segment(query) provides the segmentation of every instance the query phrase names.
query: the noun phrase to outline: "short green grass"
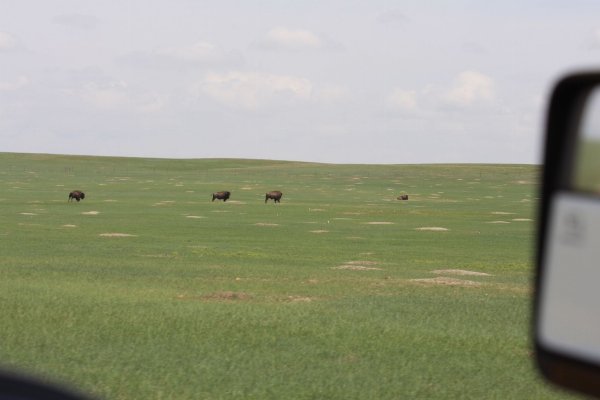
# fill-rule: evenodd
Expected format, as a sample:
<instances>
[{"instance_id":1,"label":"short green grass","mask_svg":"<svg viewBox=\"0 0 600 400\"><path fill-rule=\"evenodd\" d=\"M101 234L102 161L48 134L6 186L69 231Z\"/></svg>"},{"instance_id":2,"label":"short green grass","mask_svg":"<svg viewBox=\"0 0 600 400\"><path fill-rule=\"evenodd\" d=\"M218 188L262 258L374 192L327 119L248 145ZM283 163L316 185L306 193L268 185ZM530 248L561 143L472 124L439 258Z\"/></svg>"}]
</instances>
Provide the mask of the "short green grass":
<instances>
[{"instance_id":1,"label":"short green grass","mask_svg":"<svg viewBox=\"0 0 600 400\"><path fill-rule=\"evenodd\" d=\"M566 397L542 383L533 367L530 333L533 234L535 225L538 167L518 165L338 165L256 160L176 160L87 157L0 153L0 307L0 358L2 365L68 384L102 399L429 399L541 399ZM283 190L282 204L264 203L265 191ZM232 196L229 202L211 202L211 192L230 189ZM449 268L490 274L467 276L432 272ZM68 192L77 189L85 191L86 200L68 203ZM409 201L395 200L406 192Z\"/></svg>"}]
</instances>

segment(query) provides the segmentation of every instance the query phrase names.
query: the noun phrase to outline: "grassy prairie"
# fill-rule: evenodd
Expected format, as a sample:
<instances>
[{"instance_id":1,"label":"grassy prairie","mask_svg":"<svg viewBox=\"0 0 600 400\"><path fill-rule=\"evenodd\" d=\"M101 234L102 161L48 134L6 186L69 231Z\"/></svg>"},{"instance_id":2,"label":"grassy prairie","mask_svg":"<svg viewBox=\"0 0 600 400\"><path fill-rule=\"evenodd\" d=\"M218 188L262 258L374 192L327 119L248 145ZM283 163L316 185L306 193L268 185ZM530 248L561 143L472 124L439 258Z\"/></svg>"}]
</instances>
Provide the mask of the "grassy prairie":
<instances>
[{"instance_id":1,"label":"grassy prairie","mask_svg":"<svg viewBox=\"0 0 600 400\"><path fill-rule=\"evenodd\" d=\"M520 165L339 165L253 160L172 160L13 154L0 153L0 305L0 356L1 364L67 383L99 397L109 399L448 399L481 398L542 399L566 397L541 383L533 367L529 337L531 304L532 254L538 168ZM265 191L283 190L282 204L264 203ZM231 190L230 202L210 202L212 191ZM82 189L87 197L81 203L67 202L69 190ZM409 201L395 200L402 193L409 194ZM481 274L460 275L453 269Z\"/></svg>"}]
</instances>

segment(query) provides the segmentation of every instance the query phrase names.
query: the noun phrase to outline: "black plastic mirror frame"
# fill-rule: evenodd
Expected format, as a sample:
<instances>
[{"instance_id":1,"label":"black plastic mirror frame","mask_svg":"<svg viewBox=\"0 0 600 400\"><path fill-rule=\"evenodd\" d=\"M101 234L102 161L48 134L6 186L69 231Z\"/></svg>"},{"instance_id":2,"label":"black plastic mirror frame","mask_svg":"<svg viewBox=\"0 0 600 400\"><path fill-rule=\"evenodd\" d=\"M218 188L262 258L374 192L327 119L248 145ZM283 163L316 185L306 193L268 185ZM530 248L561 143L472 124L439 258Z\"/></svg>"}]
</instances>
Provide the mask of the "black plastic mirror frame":
<instances>
[{"instance_id":1,"label":"black plastic mirror frame","mask_svg":"<svg viewBox=\"0 0 600 400\"><path fill-rule=\"evenodd\" d=\"M538 336L540 301L543 288L541 284L545 266L544 251L547 242L549 210L552 197L557 191L573 189L569 186L573 167L573 161L579 125L586 100L592 89L600 85L600 72L582 72L568 75L559 81L553 90L547 112L545 144L542 175L541 190L536 249L536 266L533 328L536 363L545 378L559 386L595 396L600 396L600 366L583 361L569 354L565 354L549 348L545 348Z\"/></svg>"}]
</instances>

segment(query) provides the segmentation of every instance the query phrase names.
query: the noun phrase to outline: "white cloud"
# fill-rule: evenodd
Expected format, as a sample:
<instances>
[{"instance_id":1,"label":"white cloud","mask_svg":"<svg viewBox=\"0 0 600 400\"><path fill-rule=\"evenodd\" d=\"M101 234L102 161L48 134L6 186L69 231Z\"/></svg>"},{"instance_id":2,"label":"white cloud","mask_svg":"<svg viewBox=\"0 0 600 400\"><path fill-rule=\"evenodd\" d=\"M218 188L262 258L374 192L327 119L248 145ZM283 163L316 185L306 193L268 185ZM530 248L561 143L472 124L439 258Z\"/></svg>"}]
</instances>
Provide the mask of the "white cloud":
<instances>
[{"instance_id":1,"label":"white cloud","mask_svg":"<svg viewBox=\"0 0 600 400\"><path fill-rule=\"evenodd\" d=\"M495 85L493 79L477 71L464 71L456 78L451 88L444 94L443 98L450 104L462 107L476 105L480 103L487 103L492 102L495 98Z\"/></svg>"},{"instance_id":2,"label":"white cloud","mask_svg":"<svg viewBox=\"0 0 600 400\"><path fill-rule=\"evenodd\" d=\"M167 97L152 91L131 88L126 82L119 80L113 80L111 81L89 81L75 89L69 89L63 90L63 93L73 96L78 99L82 100L86 104L100 110L107 111L146 113L152 113L161 111L168 103Z\"/></svg>"},{"instance_id":3,"label":"white cloud","mask_svg":"<svg viewBox=\"0 0 600 400\"><path fill-rule=\"evenodd\" d=\"M17 47L17 41L15 37L9 33L0 31L0 51L7 50L11 50Z\"/></svg>"},{"instance_id":4,"label":"white cloud","mask_svg":"<svg viewBox=\"0 0 600 400\"><path fill-rule=\"evenodd\" d=\"M417 108L417 92L413 90L396 89L389 94L386 100L386 105L393 109L405 111L415 111Z\"/></svg>"},{"instance_id":5,"label":"white cloud","mask_svg":"<svg viewBox=\"0 0 600 400\"><path fill-rule=\"evenodd\" d=\"M80 95L84 100L98 108L105 109L114 109L121 108L129 104L129 97L127 91L127 84L122 81L115 81L102 84L95 82L89 82L83 85Z\"/></svg>"},{"instance_id":6,"label":"white cloud","mask_svg":"<svg viewBox=\"0 0 600 400\"><path fill-rule=\"evenodd\" d=\"M203 93L225 105L236 108L255 110L267 105L279 104L301 100L309 100L314 87L308 79L290 76L259 73L253 72L231 72L222 74L216 73L207 74L203 80L200 89Z\"/></svg>"},{"instance_id":7,"label":"white cloud","mask_svg":"<svg viewBox=\"0 0 600 400\"><path fill-rule=\"evenodd\" d=\"M322 104L336 104L346 100L350 98L350 94L347 88L337 85L324 85L313 91L313 96L315 101Z\"/></svg>"},{"instance_id":8,"label":"white cloud","mask_svg":"<svg viewBox=\"0 0 600 400\"><path fill-rule=\"evenodd\" d=\"M14 91L22 88L26 86L30 83L29 79L25 76L19 76L16 80L12 81L0 81L0 91Z\"/></svg>"},{"instance_id":9,"label":"white cloud","mask_svg":"<svg viewBox=\"0 0 600 400\"><path fill-rule=\"evenodd\" d=\"M294 50L307 49L318 49L324 46L323 40L313 33L307 30L294 30L282 27L270 29L262 43L264 47L270 48Z\"/></svg>"}]
</instances>

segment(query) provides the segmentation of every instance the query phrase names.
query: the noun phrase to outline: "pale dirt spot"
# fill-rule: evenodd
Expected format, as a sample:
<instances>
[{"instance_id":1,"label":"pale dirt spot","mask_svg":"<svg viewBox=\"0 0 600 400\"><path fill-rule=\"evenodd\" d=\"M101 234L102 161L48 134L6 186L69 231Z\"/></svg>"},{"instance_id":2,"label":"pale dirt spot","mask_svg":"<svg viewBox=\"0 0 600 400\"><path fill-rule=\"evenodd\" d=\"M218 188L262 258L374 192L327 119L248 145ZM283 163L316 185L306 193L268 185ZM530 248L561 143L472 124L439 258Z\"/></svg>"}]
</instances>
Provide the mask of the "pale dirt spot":
<instances>
[{"instance_id":1,"label":"pale dirt spot","mask_svg":"<svg viewBox=\"0 0 600 400\"><path fill-rule=\"evenodd\" d=\"M279 226L279 224L273 223L268 223L258 222L260 223L256 223L253 225L258 226Z\"/></svg>"},{"instance_id":2,"label":"pale dirt spot","mask_svg":"<svg viewBox=\"0 0 600 400\"><path fill-rule=\"evenodd\" d=\"M83 212L80 214L85 215L97 215L101 212L97 211L89 211L87 212Z\"/></svg>"},{"instance_id":3,"label":"pale dirt spot","mask_svg":"<svg viewBox=\"0 0 600 400\"><path fill-rule=\"evenodd\" d=\"M381 221L374 221L372 222L368 222L364 224L375 225L390 225L394 224L393 222Z\"/></svg>"},{"instance_id":4,"label":"pale dirt spot","mask_svg":"<svg viewBox=\"0 0 600 400\"><path fill-rule=\"evenodd\" d=\"M251 187L241 187L240 190L253 190L253 188Z\"/></svg>"},{"instance_id":5,"label":"pale dirt spot","mask_svg":"<svg viewBox=\"0 0 600 400\"><path fill-rule=\"evenodd\" d=\"M27 212L22 212L19 214L29 216L34 216L38 214Z\"/></svg>"},{"instance_id":6,"label":"pale dirt spot","mask_svg":"<svg viewBox=\"0 0 600 400\"><path fill-rule=\"evenodd\" d=\"M449 229L442 227L419 227L421 228L416 228L416 230L423 231L448 231Z\"/></svg>"},{"instance_id":7,"label":"pale dirt spot","mask_svg":"<svg viewBox=\"0 0 600 400\"><path fill-rule=\"evenodd\" d=\"M468 287L481 286L482 284L478 282L453 278L445 277L436 277L438 278L416 279L411 279L410 281L415 283L433 285L456 286L461 286Z\"/></svg>"},{"instance_id":8,"label":"pale dirt spot","mask_svg":"<svg viewBox=\"0 0 600 400\"><path fill-rule=\"evenodd\" d=\"M98 236L105 237L134 237L138 235L127 234L125 233L103 233Z\"/></svg>"},{"instance_id":9,"label":"pale dirt spot","mask_svg":"<svg viewBox=\"0 0 600 400\"><path fill-rule=\"evenodd\" d=\"M508 224L511 222L505 221L491 221L486 223L493 224Z\"/></svg>"},{"instance_id":10,"label":"pale dirt spot","mask_svg":"<svg viewBox=\"0 0 600 400\"><path fill-rule=\"evenodd\" d=\"M512 215L516 213L509 212L495 211L490 214L499 215Z\"/></svg>"},{"instance_id":11,"label":"pale dirt spot","mask_svg":"<svg viewBox=\"0 0 600 400\"><path fill-rule=\"evenodd\" d=\"M252 297L248 294L243 292L224 291L220 292L211 293L206 295L200 296L201 299L207 300L226 301L244 300L248 300Z\"/></svg>"},{"instance_id":12,"label":"pale dirt spot","mask_svg":"<svg viewBox=\"0 0 600 400\"><path fill-rule=\"evenodd\" d=\"M73 228L77 227L77 225L69 224L64 224L66 225L62 225L62 227L69 228Z\"/></svg>"},{"instance_id":13,"label":"pale dirt spot","mask_svg":"<svg viewBox=\"0 0 600 400\"><path fill-rule=\"evenodd\" d=\"M361 215L364 213L358 212L344 212L341 214L346 215Z\"/></svg>"},{"instance_id":14,"label":"pale dirt spot","mask_svg":"<svg viewBox=\"0 0 600 400\"><path fill-rule=\"evenodd\" d=\"M342 265L341 265L332 269L355 270L363 271L372 270L383 270L380 268L374 266L379 264L375 261L369 261L365 260L363 261L350 261L346 262Z\"/></svg>"},{"instance_id":15,"label":"pale dirt spot","mask_svg":"<svg viewBox=\"0 0 600 400\"><path fill-rule=\"evenodd\" d=\"M380 264L376 261L369 261L365 260L363 261L350 261L345 263L345 264L354 265L376 265Z\"/></svg>"},{"instance_id":16,"label":"pale dirt spot","mask_svg":"<svg viewBox=\"0 0 600 400\"><path fill-rule=\"evenodd\" d=\"M312 302L313 300L314 299L310 297L298 296L288 296L287 299L288 301L293 302Z\"/></svg>"},{"instance_id":17,"label":"pale dirt spot","mask_svg":"<svg viewBox=\"0 0 600 400\"><path fill-rule=\"evenodd\" d=\"M309 212L322 212L326 211L325 209L315 208L309 208Z\"/></svg>"},{"instance_id":18,"label":"pale dirt spot","mask_svg":"<svg viewBox=\"0 0 600 400\"><path fill-rule=\"evenodd\" d=\"M207 217L201 216L191 215L187 215L186 218L195 219L202 219Z\"/></svg>"},{"instance_id":19,"label":"pale dirt spot","mask_svg":"<svg viewBox=\"0 0 600 400\"><path fill-rule=\"evenodd\" d=\"M327 233L330 231L326 230L314 230L309 232L313 233Z\"/></svg>"},{"instance_id":20,"label":"pale dirt spot","mask_svg":"<svg viewBox=\"0 0 600 400\"><path fill-rule=\"evenodd\" d=\"M104 200L104 202L117 202L117 200L111 199L108 199Z\"/></svg>"},{"instance_id":21,"label":"pale dirt spot","mask_svg":"<svg viewBox=\"0 0 600 400\"><path fill-rule=\"evenodd\" d=\"M236 200L229 200L226 202L233 204L247 204L247 203L242 201Z\"/></svg>"},{"instance_id":22,"label":"pale dirt spot","mask_svg":"<svg viewBox=\"0 0 600 400\"><path fill-rule=\"evenodd\" d=\"M532 219L526 218L515 218L517 219L513 219L512 221L523 222L533 221Z\"/></svg>"},{"instance_id":23,"label":"pale dirt spot","mask_svg":"<svg viewBox=\"0 0 600 400\"><path fill-rule=\"evenodd\" d=\"M370 267L362 265L350 265L344 264L346 265L341 265L337 267L335 267L332 269L349 270L359 271L378 270L382 270L381 268L375 267Z\"/></svg>"},{"instance_id":24,"label":"pale dirt spot","mask_svg":"<svg viewBox=\"0 0 600 400\"><path fill-rule=\"evenodd\" d=\"M443 270L436 270L432 271L432 273L437 274L445 274L456 275L475 276L491 276L490 274L481 272L464 270L458 269L445 269Z\"/></svg>"},{"instance_id":25,"label":"pale dirt spot","mask_svg":"<svg viewBox=\"0 0 600 400\"><path fill-rule=\"evenodd\" d=\"M167 200L169 201L164 200L166 201L161 201L154 204L152 205L155 206L159 206L170 205L174 203L175 203L175 201Z\"/></svg>"}]
</instances>

